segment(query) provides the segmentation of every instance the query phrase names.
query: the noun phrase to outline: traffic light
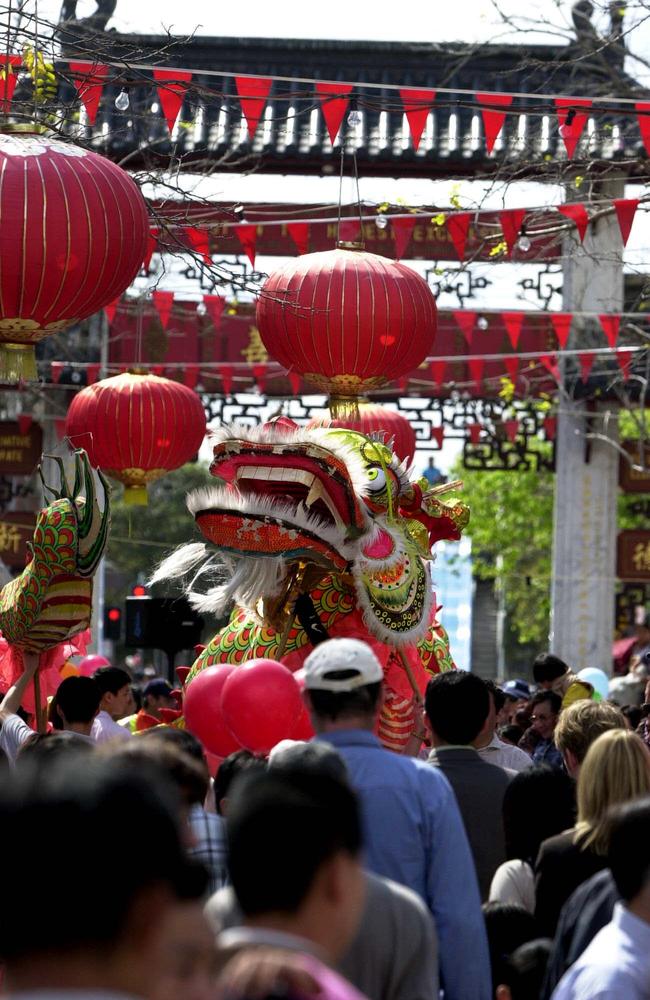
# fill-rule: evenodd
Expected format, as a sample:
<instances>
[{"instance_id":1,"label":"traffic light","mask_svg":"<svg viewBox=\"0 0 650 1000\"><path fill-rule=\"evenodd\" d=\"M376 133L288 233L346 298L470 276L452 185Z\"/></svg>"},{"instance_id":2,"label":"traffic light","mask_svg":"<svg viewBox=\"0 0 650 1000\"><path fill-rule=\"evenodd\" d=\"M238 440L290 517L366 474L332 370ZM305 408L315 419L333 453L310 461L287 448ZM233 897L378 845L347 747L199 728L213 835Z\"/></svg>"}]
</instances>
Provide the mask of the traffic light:
<instances>
[{"instance_id":1,"label":"traffic light","mask_svg":"<svg viewBox=\"0 0 650 1000\"><path fill-rule=\"evenodd\" d=\"M126 628L125 643L127 647L140 648L157 648L167 652L191 649L201 639L203 620L184 597L172 598L152 598L148 596L134 596L126 598Z\"/></svg>"},{"instance_id":2,"label":"traffic light","mask_svg":"<svg viewBox=\"0 0 650 1000\"><path fill-rule=\"evenodd\" d=\"M137 584L132 587L131 595L134 597L147 597L147 588L141 584Z\"/></svg>"},{"instance_id":3,"label":"traffic light","mask_svg":"<svg viewBox=\"0 0 650 1000\"><path fill-rule=\"evenodd\" d=\"M106 607L104 613L104 638L108 640L117 641L121 640L122 622L122 609L116 606Z\"/></svg>"}]
</instances>

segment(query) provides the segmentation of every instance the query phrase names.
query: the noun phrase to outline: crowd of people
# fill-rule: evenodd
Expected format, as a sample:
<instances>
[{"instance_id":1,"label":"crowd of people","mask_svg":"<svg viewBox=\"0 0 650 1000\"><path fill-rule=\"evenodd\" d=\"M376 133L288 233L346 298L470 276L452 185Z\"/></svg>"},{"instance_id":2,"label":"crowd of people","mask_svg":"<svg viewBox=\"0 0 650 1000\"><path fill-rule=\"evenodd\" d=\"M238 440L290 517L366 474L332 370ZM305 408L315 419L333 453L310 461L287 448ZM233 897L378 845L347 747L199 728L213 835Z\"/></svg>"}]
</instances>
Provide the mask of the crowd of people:
<instances>
[{"instance_id":1,"label":"crowd of people","mask_svg":"<svg viewBox=\"0 0 650 1000\"><path fill-rule=\"evenodd\" d=\"M38 657L25 655L23 675L0 701L0 833L4 906L0 912L1 992L10 997L56 993L63 997L107 994L152 1000L244 1000L317 998L326 1000L574 1000L650 999L650 760L643 705L636 713L601 699L557 657L544 653L532 665L536 691L521 679L498 685L461 670L431 678L405 754L388 752L375 735L382 702L383 669L369 646L354 639L333 639L317 645L304 662L304 698L317 736L310 742L284 741L265 758L240 749L211 772L203 746L192 734L177 724L179 696L163 679L148 682L139 705L128 672L115 666L63 680L49 707L48 733L35 733L20 707L38 669Z\"/></svg>"}]
</instances>

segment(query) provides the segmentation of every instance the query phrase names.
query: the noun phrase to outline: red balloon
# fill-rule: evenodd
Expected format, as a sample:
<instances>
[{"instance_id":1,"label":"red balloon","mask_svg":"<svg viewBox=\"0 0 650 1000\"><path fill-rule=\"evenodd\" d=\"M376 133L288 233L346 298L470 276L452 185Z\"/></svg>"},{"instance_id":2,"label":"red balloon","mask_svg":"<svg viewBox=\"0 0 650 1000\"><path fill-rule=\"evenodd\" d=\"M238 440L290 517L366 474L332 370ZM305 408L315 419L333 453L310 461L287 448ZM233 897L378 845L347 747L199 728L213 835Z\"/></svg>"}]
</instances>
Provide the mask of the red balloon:
<instances>
[{"instance_id":1,"label":"red balloon","mask_svg":"<svg viewBox=\"0 0 650 1000\"><path fill-rule=\"evenodd\" d=\"M292 737L302 706L300 689L291 671L277 661L265 659L254 659L237 668L228 678L223 690L221 704L224 718L230 730L243 746L254 752L267 753L281 740Z\"/></svg>"},{"instance_id":2,"label":"red balloon","mask_svg":"<svg viewBox=\"0 0 650 1000\"><path fill-rule=\"evenodd\" d=\"M99 668L111 665L110 661L104 657L98 654L92 654L84 657L79 664L79 672L81 676L89 677Z\"/></svg>"},{"instance_id":3,"label":"red balloon","mask_svg":"<svg viewBox=\"0 0 650 1000\"><path fill-rule=\"evenodd\" d=\"M210 753L223 758L240 749L241 745L228 729L222 711L221 702L223 689L232 672L239 669L236 664L220 664L203 669L185 689L184 706L184 715L187 729L196 736Z\"/></svg>"},{"instance_id":4,"label":"red balloon","mask_svg":"<svg viewBox=\"0 0 650 1000\"><path fill-rule=\"evenodd\" d=\"M312 739L315 734L309 713L304 705L291 734L291 739L303 741L308 741Z\"/></svg>"}]
</instances>

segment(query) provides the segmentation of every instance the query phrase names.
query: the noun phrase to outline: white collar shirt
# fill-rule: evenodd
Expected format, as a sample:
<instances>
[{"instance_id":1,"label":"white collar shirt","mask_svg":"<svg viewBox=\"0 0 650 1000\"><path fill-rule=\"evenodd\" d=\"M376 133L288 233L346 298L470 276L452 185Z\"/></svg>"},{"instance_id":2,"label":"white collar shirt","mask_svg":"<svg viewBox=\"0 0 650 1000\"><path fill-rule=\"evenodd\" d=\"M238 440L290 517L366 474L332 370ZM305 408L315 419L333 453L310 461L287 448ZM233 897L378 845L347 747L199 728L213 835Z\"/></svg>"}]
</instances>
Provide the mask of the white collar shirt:
<instances>
[{"instance_id":1,"label":"white collar shirt","mask_svg":"<svg viewBox=\"0 0 650 1000\"><path fill-rule=\"evenodd\" d=\"M116 740L126 740L131 738L131 731L115 722L112 718L106 711L102 710L97 715L92 725L91 734L92 739L98 744Z\"/></svg>"},{"instance_id":2,"label":"white collar shirt","mask_svg":"<svg viewBox=\"0 0 650 1000\"><path fill-rule=\"evenodd\" d=\"M503 741L494 733L491 741L484 747L477 750L483 760L494 765L514 771L522 771L532 766L533 762L531 757L524 751L518 747L514 746Z\"/></svg>"}]
</instances>

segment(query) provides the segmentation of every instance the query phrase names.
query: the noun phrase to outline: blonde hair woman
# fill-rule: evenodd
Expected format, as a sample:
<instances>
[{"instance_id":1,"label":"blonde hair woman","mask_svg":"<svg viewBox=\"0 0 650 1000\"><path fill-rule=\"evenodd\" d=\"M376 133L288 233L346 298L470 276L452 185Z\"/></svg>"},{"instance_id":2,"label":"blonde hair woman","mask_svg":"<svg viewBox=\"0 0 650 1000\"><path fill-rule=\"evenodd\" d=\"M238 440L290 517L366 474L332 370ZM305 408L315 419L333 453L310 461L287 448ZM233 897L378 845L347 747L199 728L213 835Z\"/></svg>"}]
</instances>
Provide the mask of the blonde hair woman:
<instances>
[{"instance_id":1,"label":"blonde hair woman","mask_svg":"<svg viewBox=\"0 0 650 1000\"><path fill-rule=\"evenodd\" d=\"M544 936L553 936L562 906L577 887L597 872L607 867L607 854L609 834L608 812L612 806L650 794L650 752L638 735L628 730L616 729L604 733L591 745L580 770L577 789L578 817L575 827L542 843L536 866L536 916Z\"/></svg>"}]
</instances>

